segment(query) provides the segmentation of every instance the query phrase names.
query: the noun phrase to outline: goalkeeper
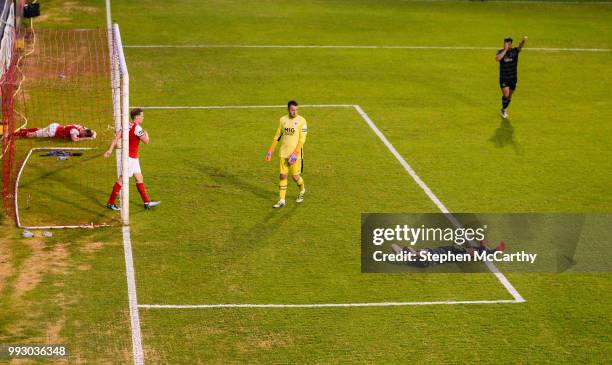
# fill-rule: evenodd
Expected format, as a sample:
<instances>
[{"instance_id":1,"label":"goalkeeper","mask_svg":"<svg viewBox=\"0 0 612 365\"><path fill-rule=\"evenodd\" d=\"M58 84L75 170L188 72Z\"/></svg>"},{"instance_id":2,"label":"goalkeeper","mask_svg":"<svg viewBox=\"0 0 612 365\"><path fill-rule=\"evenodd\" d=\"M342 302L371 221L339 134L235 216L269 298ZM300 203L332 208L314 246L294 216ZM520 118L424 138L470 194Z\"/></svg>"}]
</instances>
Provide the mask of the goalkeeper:
<instances>
[{"instance_id":1,"label":"goalkeeper","mask_svg":"<svg viewBox=\"0 0 612 365\"><path fill-rule=\"evenodd\" d=\"M288 182L288 174L291 173L293 179L300 190L296 202L301 204L304 200L305 188L304 181L301 175L303 172L303 147L306 140L307 132L307 123L305 119L298 115L298 104L295 100L288 101L288 114L280 118L280 122L272 143L266 154L265 161L271 161L273 153L279 141L281 145L279 152L280 160L280 166L279 201L272 208L281 208L286 204L285 199Z\"/></svg>"}]
</instances>

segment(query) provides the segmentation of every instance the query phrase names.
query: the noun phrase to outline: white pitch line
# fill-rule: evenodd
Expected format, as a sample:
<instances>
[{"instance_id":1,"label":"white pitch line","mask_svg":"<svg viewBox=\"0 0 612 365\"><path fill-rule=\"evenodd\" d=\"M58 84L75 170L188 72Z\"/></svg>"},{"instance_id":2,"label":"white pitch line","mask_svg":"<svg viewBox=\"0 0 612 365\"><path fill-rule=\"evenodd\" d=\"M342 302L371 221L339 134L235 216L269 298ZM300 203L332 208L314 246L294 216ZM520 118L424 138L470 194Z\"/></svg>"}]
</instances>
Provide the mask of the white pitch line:
<instances>
[{"instance_id":1,"label":"white pitch line","mask_svg":"<svg viewBox=\"0 0 612 365\"><path fill-rule=\"evenodd\" d=\"M448 214L450 212L425 183L416 173L403 157L399 153L378 128L375 124L363 110L359 105L355 105L354 107L357 112L394 156L400 163L406 171L426 194L443 213Z\"/></svg>"},{"instance_id":2,"label":"white pitch line","mask_svg":"<svg viewBox=\"0 0 612 365\"><path fill-rule=\"evenodd\" d=\"M128 298L131 326L133 357L133 361L134 365L144 365L144 356L138 306L136 288L135 274L133 262L130 228L129 226L122 226L122 233L127 283L128 289ZM105 0L106 9L107 31L111 32L112 27L111 10L111 4L110 0ZM110 42L110 32L109 34L109 42ZM109 43L109 48L112 45Z\"/></svg>"},{"instance_id":3,"label":"white pitch line","mask_svg":"<svg viewBox=\"0 0 612 365\"><path fill-rule=\"evenodd\" d=\"M606 1L599 2L597 1L582 1L584 2L578 1L543 1L521 0L486 0L486 2L495 3L499 3L522 4L543 4L566 5L612 5L612 2ZM424 1L422 0L416 0L419 1ZM431 0L425 0L428 1L433 1Z\"/></svg>"},{"instance_id":4,"label":"white pitch line","mask_svg":"<svg viewBox=\"0 0 612 365\"><path fill-rule=\"evenodd\" d=\"M422 189L430 199L449 220L454 225L459 228L462 227L460 223L444 205L418 175L378 128L375 124L359 105L354 105L355 109L400 163L406 171ZM492 262L486 260L486 264L490 271L497 277L500 282L513 297L518 302L524 302L524 299L514 287Z\"/></svg>"},{"instance_id":5,"label":"white pitch line","mask_svg":"<svg viewBox=\"0 0 612 365\"><path fill-rule=\"evenodd\" d=\"M144 355L142 345L142 340L138 306L136 288L136 284L131 244L130 226L123 226L122 230L124 251L127 283L128 287L128 297L132 334L133 356L135 365L144 365Z\"/></svg>"},{"instance_id":6,"label":"white pitch line","mask_svg":"<svg viewBox=\"0 0 612 365\"><path fill-rule=\"evenodd\" d=\"M536 4L540 5L544 4L563 5L611 5L612 2L608 1L557 1L521 0L482 0L479 2L471 0L402 0L405 2L409 2L416 3L420 2L431 3L466 3L477 4L494 3L525 4L527 5L532 4Z\"/></svg>"},{"instance_id":7,"label":"white pitch line","mask_svg":"<svg viewBox=\"0 0 612 365\"><path fill-rule=\"evenodd\" d=\"M286 108L286 105L260 105L256 106L139 106L139 108L144 109L245 109L268 108ZM351 104L306 104L304 105L300 105L300 107L355 107Z\"/></svg>"},{"instance_id":8,"label":"white pitch line","mask_svg":"<svg viewBox=\"0 0 612 365\"><path fill-rule=\"evenodd\" d=\"M500 47L468 46L421 46L399 45L395 46L391 45L235 45L227 44L223 45L207 44L194 44L172 45L125 45L124 48L155 49L161 48L210 49L219 48L252 49L395 49L418 50L498 50ZM531 51L554 52L610 52L612 49L608 48L580 48L572 47L568 48L552 47L525 47L524 50Z\"/></svg>"},{"instance_id":9,"label":"white pitch line","mask_svg":"<svg viewBox=\"0 0 612 365\"><path fill-rule=\"evenodd\" d=\"M410 302L383 302L361 303L331 303L309 304L202 304L184 305L162 304L140 304L138 308L149 309L197 309L220 308L315 308L338 307L373 307L396 306L414 306L437 305L483 304L514 303L521 303L515 300L475 300L471 301L432 301Z\"/></svg>"},{"instance_id":10,"label":"white pitch line","mask_svg":"<svg viewBox=\"0 0 612 365\"><path fill-rule=\"evenodd\" d=\"M537 51L542 51L546 52L551 51L558 51L579 52L608 52L612 51L612 49L606 48L553 48L533 47L526 47L522 50L525 50L530 51L528 50Z\"/></svg>"}]
</instances>

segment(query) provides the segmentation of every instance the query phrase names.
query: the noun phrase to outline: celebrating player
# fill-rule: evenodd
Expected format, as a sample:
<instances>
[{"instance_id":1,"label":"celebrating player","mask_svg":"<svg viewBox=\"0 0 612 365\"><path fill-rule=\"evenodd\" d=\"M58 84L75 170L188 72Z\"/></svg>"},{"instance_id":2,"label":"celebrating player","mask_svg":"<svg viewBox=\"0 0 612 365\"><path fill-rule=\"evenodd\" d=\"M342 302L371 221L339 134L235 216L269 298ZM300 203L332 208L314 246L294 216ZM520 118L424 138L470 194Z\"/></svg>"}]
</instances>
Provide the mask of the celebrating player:
<instances>
[{"instance_id":1,"label":"celebrating player","mask_svg":"<svg viewBox=\"0 0 612 365\"><path fill-rule=\"evenodd\" d=\"M503 119L508 118L507 109L511 101L512 95L516 89L517 79L517 73L518 57L528 37L525 35L517 47L512 47L512 38L509 37L504 39L504 48L497 51L496 60L500 65L500 87L502 91L502 104L501 115Z\"/></svg>"},{"instance_id":2,"label":"celebrating player","mask_svg":"<svg viewBox=\"0 0 612 365\"><path fill-rule=\"evenodd\" d=\"M71 124L63 126L56 122L53 122L45 128L21 128L13 134L18 137L33 138L48 138L67 139L74 142L86 140L92 140L96 138L96 132L84 126L77 124Z\"/></svg>"},{"instance_id":3,"label":"celebrating player","mask_svg":"<svg viewBox=\"0 0 612 365\"><path fill-rule=\"evenodd\" d=\"M129 132L129 146L128 169L128 177L134 176L136 181L136 187L144 203L145 210L160 205L160 201L151 201L148 196L144 183L139 163L138 154L139 144L141 140L144 144L149 144L149 134L141 127L144 117L144 113L142 109L138 108L133 108L130 113L131 122ZM115 203L116 198L121 190L122 184L122 176L119 176L113 187L112 191L107 203L107 208L114 210L119 210ZM116 134L104 156L107 158L111 156L114 149L123 134L120 129ZM129 202L123 202L124 205Z\"/></svg>"},{"instance_id":4,"label":"celebrating player","mask_svg":"<svg viewBox=\"0 0 612 365\"><path fill-rule=\"evenodd\" d=\"M288 181L287 180L289 171L300 190L296 202L300 203L304 201L305 188L304 181L300 174L303 173L303 147L306 140L307 132L307 123L305 119L298 115L298 103L292 100L288 102L288 114L280 118L279 126L274 137L272 144L266 154L265 160L270 162L277 144L280 140L281 146L279 151L280 161L280 174L279 193L280 199L272 208L282 208L285 204L285 199Z\"/></svg>"}]
</instances>

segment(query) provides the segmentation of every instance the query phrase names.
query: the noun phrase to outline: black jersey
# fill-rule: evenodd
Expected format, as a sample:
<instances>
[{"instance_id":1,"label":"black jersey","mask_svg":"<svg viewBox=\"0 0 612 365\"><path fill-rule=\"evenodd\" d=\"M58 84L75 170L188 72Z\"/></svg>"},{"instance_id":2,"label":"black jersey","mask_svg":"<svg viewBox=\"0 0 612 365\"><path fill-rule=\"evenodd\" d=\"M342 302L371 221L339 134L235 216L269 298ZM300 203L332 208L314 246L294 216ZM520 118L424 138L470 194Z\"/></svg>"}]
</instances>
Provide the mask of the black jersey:
<instances>
[{"instance_id":1,"label":"black jersey","mask_svg":"<svg viewBox=\"0 0 612 365\"><path fill-rule=\"evenodd\" d=\"M517 79L517 74L518 58L520 49L515 47L507 51L502 60L500 60L500 79L508 80L512 80ZM497 53L498 54L502 53L504 49L500 49Z\"/></svg>"}]
</instances>

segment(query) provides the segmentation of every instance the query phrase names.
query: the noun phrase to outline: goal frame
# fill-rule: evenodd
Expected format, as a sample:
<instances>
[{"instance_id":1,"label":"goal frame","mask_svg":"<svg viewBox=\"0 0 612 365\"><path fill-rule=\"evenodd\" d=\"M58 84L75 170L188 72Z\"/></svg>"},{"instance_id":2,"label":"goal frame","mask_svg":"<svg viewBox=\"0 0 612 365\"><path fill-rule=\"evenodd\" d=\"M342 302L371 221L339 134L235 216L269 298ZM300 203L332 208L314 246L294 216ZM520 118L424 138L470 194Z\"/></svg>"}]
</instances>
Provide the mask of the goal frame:
<instances>
[{"instance_id":1,"label":"goal frame","mask_svg":"<svg viewBox=\"0 0 612 365\"><path fill-rule=\"evenodd\" d=\"M110 54L111 60L111 74L113 93L113 104L115 128L116 132L121 131L121 140L120 147L116 149L117 173L121 178L122 182L121 196L121 221L123 225L129 225L129 187L128 164L130 116L129 85L129 75L124 53L119 26L116 22L109 31L109 37L113 37L109 42L112 46Z\"/></svg>"},{"instance_id":2,"label":"goal frame","mask_svg":"<svg viewBox=\"0 0 612 365\"><path fill-rule=\"evenodd\" d=\"M24 156L24 160L18 162L14 160L15 138L13 131L17 129L14 120L16 111L14 107L15 91L20 85L21 80L17 79L18 60L16 50L19 49L18 42L18 20L15 25L5 23L5 28L3 40L3 54L7 68L1 75L0 82L2 89L2 132L0 136L2 140L1 156L3 177L2 181L3 209L10 218L15 221L17 227L26 228L19 219L18 194L19 180L32 152L41 149L52 150L60 147L33 148ZM124 53L122 40L118 24L112 24L109 17L106 32L108 45L110 80L110 90L112 94L113 121L115 133L121 132L121 143L117 144L115 151L116 167L116 175L122 177L120 220L122 225L129 225L129 185L128 166L130 113L129 106L129 75ZM96 226L105 226L109 224L92 225L44 225L40 229L63 228L92 228ZM24 0L11 0L12 4L21 4ZM15 10L15 19L21 19L21 14ZM60 149L74 149L68 147ZM35 229L40 227L30 226Z\"/></svg>"}]
</instances>

